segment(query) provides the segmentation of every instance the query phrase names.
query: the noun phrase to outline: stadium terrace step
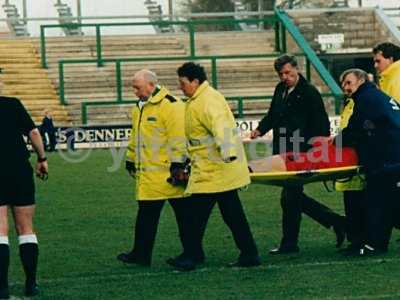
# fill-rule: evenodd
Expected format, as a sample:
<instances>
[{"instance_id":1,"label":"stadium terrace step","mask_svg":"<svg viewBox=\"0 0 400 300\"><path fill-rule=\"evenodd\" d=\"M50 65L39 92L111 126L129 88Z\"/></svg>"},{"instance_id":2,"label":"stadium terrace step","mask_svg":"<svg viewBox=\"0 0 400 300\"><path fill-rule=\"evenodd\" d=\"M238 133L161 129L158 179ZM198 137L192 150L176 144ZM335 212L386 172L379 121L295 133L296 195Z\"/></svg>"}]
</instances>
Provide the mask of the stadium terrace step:
<instances>
[{"instance_id":1,"label":"stadium terrace step","mask_svg":"<svg viewBox=\"0 0 400 300\"><path fill-rule=\"evenodd\" d=\"M115 73L115 63L108 63L99 68L95 63L87 64L64 64L64 84L66 105L73 124L81 125L81 102L115 101L117 96ZM271 95L278 80L273 67L274 58L259 58L255 59L222 59L217 61L218 70L217 74L219 90L226 96L260 96ZM188 33L182 34L102 36L102 54L104 58L142 57L161 56L188 56L190 52ZM233 55L269 53L273 53L274 31L240 32L231 31L212 33L196 32L196 55ZM49 68L47 72L55 88L59 89L58 61L62 59L94 59L96 55L95 38L87 35L77 37L50 37L46 39L46 50ZM160 83L167 86L173 94L183 98L182 92L177 87L176 69L185 61L148 61L146 62L123 62L121 66L124 99L136 99L131 86L131 81L134 73L143 68L149 68L157 73ZM118 105L116 106L88 106L88 119L90 124L124 124L129 123L131 105ZM270 103L265 100L246 100L244 106L245 112L256 116L261 110L264 115ZM207 59L199 62L204 66L211 82L211 61ZM36 47L36 53L40 52L39 40L29 39ZM29 97L31 101L45 95L32 93ZM237 101L232 101L230 105L237 114ZM37 82L39 86L45 82ZM17 70L13 72L18 76ZM28 82L30 77L25 77ZM31 109L37 109L36 105Z\"/></svg>"},{"instance_id":2,"label":"stadium terrace step","mask_svg":"<svg viewBox=\"0 0 400 300\"><path fill-rule=\"evenodd\" d=\"M45 97L52 96L56 96L56 91L50 87L42 88L44 89L34 87L33 89L32 86L28 85L25 88L25 85L21 84L17 88L13 86L8 86L4 88L4 92L8 94L12 94L16 96L23 96L21 95L28 96Z\"/></svg>"},{"instance_id":3,"label":"stadium terrace step","mask_svg":"<svg viewBox=\"0 0 400 300\"><path fill-rule=\"evenodd\" d=\"M6 58L0 54L0 63L1 65L6 64L23 64L21 63L28 64L33 64L37 62L37 58L35 57L20 57Z\"/></svg>"},{"instance_id":4,"label":"stadium terrace step","mask_svg":"<svg viewBox=\"0 0 400 300\"><path fill-rule=\"evenodd\" d=\"M13 85L20 84L22 80L23 81L27 80L31 84L37 85L36 84L42 85L47 84L45 85L51 84L51 83L50 79L46 78L38 78L37 74L30 74L27 76L18 75L14 75L10 76L9 73L7 77L4 75L2 79L2 82L6 83L8 85Z\"/></svg>"},{"instance_id":5,"label":"stadium terrace step","mask_svg":"<svg viewBox=\"0 0 400 300\"><path fill-rule=\"evenodd\" d=\"M68 115L67 111L60 103L53 85L46 71L41 69L41 65L38 55L38 49L29 41L20 39L16 40L9 40L5 39L0 41L0 64L3 70L3 84L4 82L3 93L5 96L16 97L20 99L27 108L35 122L40 123L44 115L44 111L47 107L51 108L56 124L70 124L71 119Z\"/></svg>"},{"instance_id":6,"label":"stadium terrace step","mask_svg":"<svg viewBox=\"0 0 400 300\"><path fill-rule=\"evenodd\" d=\"M13 57L26 57L26 54L29 53L36 54L36 50L32 48L13 48ZM0 48L0 57L3 57L8 56L10 50L9 48L1 47Z\"/></svg>"}]
</instances>

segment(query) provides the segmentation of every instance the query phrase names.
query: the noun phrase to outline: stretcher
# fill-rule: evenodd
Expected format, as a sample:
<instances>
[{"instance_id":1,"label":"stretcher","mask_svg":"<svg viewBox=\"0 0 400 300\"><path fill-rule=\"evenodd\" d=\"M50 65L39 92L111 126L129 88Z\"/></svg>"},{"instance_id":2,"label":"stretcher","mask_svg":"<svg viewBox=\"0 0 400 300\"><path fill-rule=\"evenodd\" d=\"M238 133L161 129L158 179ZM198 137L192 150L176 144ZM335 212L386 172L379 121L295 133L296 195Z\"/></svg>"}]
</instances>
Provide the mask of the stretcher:
<instances>
[{"instance_id":1,"label":"stretcher","mask_svg":"<svg viewBox=\"0 0 400 300\"><path fill-rule=\"evenodd\" d=\"M275 172L259 173L250 173L252 183L256 183L268 185L283 186L295 186L304 185L309 183L318 182L338 181L340 180L344 181L349 180L353 177L362 175L362 170L361 166L347 166L349 167L331 168L314 170L298 171Z\"/></svg>"}]
</instances>

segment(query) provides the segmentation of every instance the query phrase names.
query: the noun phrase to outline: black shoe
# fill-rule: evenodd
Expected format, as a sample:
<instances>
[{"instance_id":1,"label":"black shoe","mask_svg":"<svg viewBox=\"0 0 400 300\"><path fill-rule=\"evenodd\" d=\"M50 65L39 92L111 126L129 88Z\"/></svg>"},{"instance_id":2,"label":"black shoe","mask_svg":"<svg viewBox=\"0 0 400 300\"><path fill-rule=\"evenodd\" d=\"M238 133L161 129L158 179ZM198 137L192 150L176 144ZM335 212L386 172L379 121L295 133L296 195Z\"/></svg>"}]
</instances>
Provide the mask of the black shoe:
<instances>
[{"instance_id":1,"label":"black shoe","mask_svg":"<svg viewBox=\"0 0 400 300\"><path fill-rule=\"evenodd\" d=\"M36 296L40 294L40 291L38 285L35 283L28 284L28 282L25 286L25 296L28 297L32 297Z\"/></svg>"},{"instance_id":2,"label":"black shoe","mask_svg":"<svg viewBox=\"0 0 400 300\"><path fill-rule=\"evenodd\" d=\"M289 254L294 253L298 253L300 251L298 246L291 246L289 247L285 246L281 246L281 247L273 249L272 249L268 252L272 255Z\"/></svg>"},{"instance_id":3,"label":"black shoe","mask_svg":"<svg viewBox=\"0 0 400 300\"><path fill-rule=\"evenodd\" d=\"M387 249L383 250L384 249L376 249L368 245L363 245L365 246L361 248L359 252L359 256L366 257L374 256L384 254L387 252Z\"/></svg>"},{"instance_id":4,"label":"black shoe","mask_svg":"<svg viewBox=\"0 0 400 300\"><path fill-rule=\"evenodd\" d=\"M125 253L121 253L117 256L117 260L127 264L134 264L147 267L151 265L152 264L148 261L145 261L141 259L138 259L133 252L129 252Z\"/></svg>"},{"instance_id":5,"label":"black shoe","mask_svg":"<svg viewBox=\"0 0 400 300\"><path fill-rule=\"evenodd\" d=\"M176 270L183 271L191 271L196 269L196 263L194 259L189 258L182 255L180 255L174 258L170 258L166 260L166 263L170 265L176 269Z\"/></svg>"},{"instance_id":6,"label":"black shoe","mask_svg":"<svg viewBox=\"0 0 400 300\"><path fill-rule=\"evenodd\" d=\"M8 287L4 287L6 288L0 288L0 299L9 299L10 297L9 291Z\"/></svg>"},{"instance_id":7,"label":"black shoe","mask_svg":"<svg viewBox=\"0 0 400 300\"><path fill-rule=\"evenodd\" d=\"M346 232L345 225L341 224L339 225L334 225L333 228L334 232L336 236L336 248L340 248L342 245L346 237Z\"/></svg>"},{"instance_id":8,"label":"black shoe","mask_svg":"<svg viewBox=\"0 0 400 300\"><path fill-rule=\"evenodd\" d=\"M229 264L228 266L231 267L254 267L259 266L261 265L261 261L259 256L251 256L249 257L241 257L235 262Z\"/></svg>"}]
</instances>

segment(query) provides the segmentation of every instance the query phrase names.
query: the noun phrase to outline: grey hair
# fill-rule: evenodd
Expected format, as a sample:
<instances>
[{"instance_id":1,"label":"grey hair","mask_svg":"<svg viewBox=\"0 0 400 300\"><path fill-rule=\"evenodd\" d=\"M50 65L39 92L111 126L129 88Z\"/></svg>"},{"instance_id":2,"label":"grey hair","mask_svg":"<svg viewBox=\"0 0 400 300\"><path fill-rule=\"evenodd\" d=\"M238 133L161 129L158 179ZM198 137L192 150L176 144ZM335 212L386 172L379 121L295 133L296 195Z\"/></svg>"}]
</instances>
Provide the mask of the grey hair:
<instances>
[{"instance_id":1,"label":"grey hair","mask_svg":"<svg viewBox=\"0 0 400 300\"><path fill-rule=\"evenodd\" d=\"M342 74L341 74L339 78L341 83L342 83L346 76L350 74L354 74L355 75L357 79L367 81L369 81L367 72L364 71L364 70L356 68L353 68L345 70Z\"/></svg>"},{"instance_id":2,"label":"grey hair","mask_svg":"<svg viewBox=\"0 0 400 300\"><path fill-rule=\"evenodd\" d=\"M136 80L140 78L150 83L156 84L158 83L158 79L156 73L147 69L143 69L137 72L136 72L133 78L133 80Z\"/></svg>"}]
</instances>

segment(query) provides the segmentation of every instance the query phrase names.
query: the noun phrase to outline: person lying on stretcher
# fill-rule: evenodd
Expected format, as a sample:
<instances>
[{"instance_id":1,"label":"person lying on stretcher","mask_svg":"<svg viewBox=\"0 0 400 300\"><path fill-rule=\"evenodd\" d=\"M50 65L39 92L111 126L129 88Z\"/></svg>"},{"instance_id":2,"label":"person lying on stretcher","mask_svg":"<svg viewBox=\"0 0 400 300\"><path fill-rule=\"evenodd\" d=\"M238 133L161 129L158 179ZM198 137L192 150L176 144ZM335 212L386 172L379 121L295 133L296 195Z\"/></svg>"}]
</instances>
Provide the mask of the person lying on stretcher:
<instances>
[{"instance_id":1,"label":"person lying on stretcher","mask_svg":"<svg viewBox=\"0 0 400 300\"><path fill-rule=\"evenodd\" d=\"M288 152L277 155L270 156L265 158L249 161L249 168L251 172L258 173L275 172L298 171L303 171L321 169L345 167L358 165L358 158L355 149L348 147L343 147L335 146L331 137L317 137L312 144L312 148L306 152Z\"/></svg>"}]
</instances>

